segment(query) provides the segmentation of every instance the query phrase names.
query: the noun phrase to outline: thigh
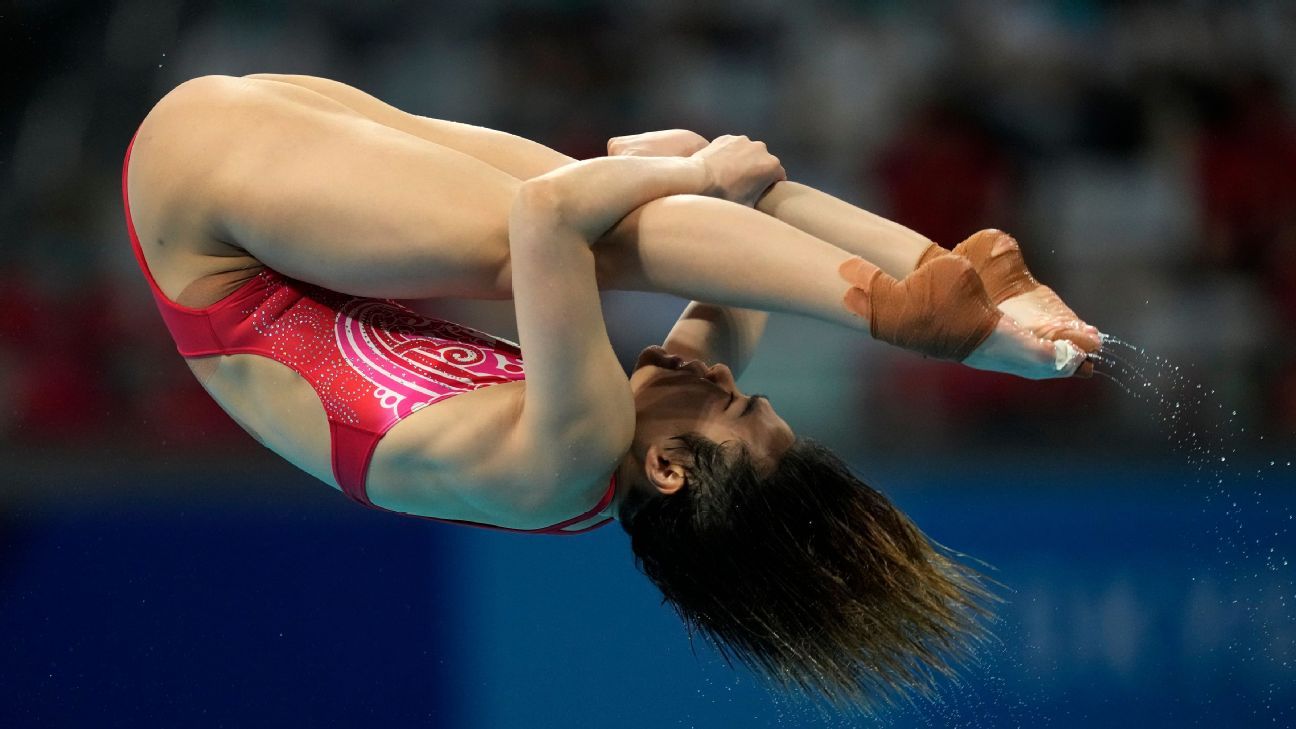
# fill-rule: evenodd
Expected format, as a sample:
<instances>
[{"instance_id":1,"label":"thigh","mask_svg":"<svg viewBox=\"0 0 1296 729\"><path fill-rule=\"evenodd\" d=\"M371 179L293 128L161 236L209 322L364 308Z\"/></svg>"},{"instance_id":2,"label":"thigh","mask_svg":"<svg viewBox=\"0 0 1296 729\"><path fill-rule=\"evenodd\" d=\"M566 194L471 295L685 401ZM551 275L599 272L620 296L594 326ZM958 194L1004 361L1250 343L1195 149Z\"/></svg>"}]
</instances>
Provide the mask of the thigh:
<instances>
[{"instance_id":1,"label":"thigh","mask_svg":"<svg viewBox=\"0 0 1296 729\"><path fill-rule=\"evenodd\" d=\"M508 213L520 181L492 166L457 151L377 123L332 100L303 88L214 75L187 82L158 104L140 131L132 158L132 185L176 188L170 205L202 208L204 225L221 239L237 245L264 264L291 277L349 294L387 298L507 296ZM136 155L149 168L153 173L135 180ZM176 185L181 175L194 184Z\"/></svg>"},{"instance_id":2,"label":"thigh","mask_svg":"<svg viewBox=\"0 0 1296 729\"><path fill-rule=\"evenodd\" d=\"M544 145L519 136L479 126L415 115L393 106L357 88L335 80L315 76L262 73L243 77L263 81L290 84L311 90L336 101L377 122L460 152L482 161L520 180L526 180L545 173L575 160Z\"/></svg>"}]
</instances>

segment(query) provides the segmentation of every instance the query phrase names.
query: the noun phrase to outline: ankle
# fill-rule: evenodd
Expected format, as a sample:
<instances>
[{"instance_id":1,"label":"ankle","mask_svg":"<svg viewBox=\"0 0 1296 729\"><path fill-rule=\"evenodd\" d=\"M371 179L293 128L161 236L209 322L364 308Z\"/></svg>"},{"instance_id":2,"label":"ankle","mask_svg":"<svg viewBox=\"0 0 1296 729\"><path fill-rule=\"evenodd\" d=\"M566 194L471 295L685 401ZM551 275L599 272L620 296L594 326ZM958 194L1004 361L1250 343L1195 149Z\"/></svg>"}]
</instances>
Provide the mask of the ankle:
<instances>
[{"instance_id":1,"label":"ankle","mask_svg":"<svg viewBox=\"0 0 1296 729\"><path fill-rule=\"evenodd\" d=\"M868 321L872 338L939 359L962 361L994 331L1002 314L989 299L979 277L968 260L958 256L936 256L900 282L878 268L858 258L852 258L841 265L838 274L851 285L842 300L847 311Z\"/></svg>"},{"instance_id":2,"label":"ankle","mask_svg":"<svg viewBox=\"0 0 1296 729\"><path fill-rule=\"evenodd\" d=\"M974 234L953 248L953 253L966 257L972 264L983 282L992 302L997 305L1008 299L1033 290L1039 286L1027 268L1018 243L1013 237L1002 231L994 229L985 229Z\"/></svg>"}]
</instances>

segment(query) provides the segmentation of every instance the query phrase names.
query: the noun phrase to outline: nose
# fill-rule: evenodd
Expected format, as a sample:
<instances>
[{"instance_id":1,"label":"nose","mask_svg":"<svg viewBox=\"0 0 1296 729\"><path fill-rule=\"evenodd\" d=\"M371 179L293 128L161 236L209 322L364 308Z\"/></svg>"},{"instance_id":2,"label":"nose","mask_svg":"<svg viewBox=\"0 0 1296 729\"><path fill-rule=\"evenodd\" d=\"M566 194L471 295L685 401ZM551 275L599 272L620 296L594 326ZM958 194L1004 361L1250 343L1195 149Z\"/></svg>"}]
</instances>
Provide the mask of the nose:
<instances>
[{"instance_id":1,"label":"nose","mask_svg":"<svg viewBox=\"0 0 1296 729\"><path fill-rule=\"evenodd\" d=\"M735 384L735 382L732 371L727 365L721 363L712 366L706 370L706 378L724 386L732 388Z\"/></svg>"}]
</instances>

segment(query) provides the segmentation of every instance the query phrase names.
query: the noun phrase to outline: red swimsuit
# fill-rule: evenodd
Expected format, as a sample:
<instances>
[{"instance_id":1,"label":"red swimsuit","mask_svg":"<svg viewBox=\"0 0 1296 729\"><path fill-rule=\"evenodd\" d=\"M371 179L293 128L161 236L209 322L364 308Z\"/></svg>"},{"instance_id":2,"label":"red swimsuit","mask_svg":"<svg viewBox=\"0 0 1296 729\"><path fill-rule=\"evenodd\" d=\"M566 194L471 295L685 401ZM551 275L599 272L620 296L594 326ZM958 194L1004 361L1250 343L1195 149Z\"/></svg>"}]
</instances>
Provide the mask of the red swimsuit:
<instances>
[{"instance_id":1,"label":"red swimsuit","mask_svg":"<svg viewBox=\"0 0 1296 729\"><path fill-rule=\"evenodd\" d=\"M498 383L525 379L520 349L511 343L454 323L426 318L393 301L350 296L292 279L267 268L219 302L198 310L173 303L161 292L147 267L130 213L126 182L133 137L124 160L122 181L127 227L136 259L143 270L163 318L183 357L244 353L262 355L289 366L311 384L323 404L329 422L333 473L346 496L368 507L377 508L366 495L366 474L375 446L389 428L417 410L450 397ZM578 534L606 524L610 518L581 529L566 529L594 517L612 501L616 479L590 511L541 530L517 530L458 520L436 519L489 528L552 534Z\"/></svg>"}]
</instances>

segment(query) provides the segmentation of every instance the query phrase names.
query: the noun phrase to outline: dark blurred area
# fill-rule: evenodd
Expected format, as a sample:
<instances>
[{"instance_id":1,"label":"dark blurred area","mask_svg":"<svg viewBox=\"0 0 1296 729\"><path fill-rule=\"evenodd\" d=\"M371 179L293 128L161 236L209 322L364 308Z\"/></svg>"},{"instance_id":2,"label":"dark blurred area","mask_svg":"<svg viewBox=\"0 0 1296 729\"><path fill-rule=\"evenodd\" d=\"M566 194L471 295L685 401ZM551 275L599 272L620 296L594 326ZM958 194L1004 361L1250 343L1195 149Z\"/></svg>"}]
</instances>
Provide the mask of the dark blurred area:
<instances>
[{"instance_id":1,"label":"dark blurred area","mask_svg":"<svg viewBox=\"0 0 1296 729\"><path fill-rule=\"evenodd\" d=\"M192 650L254 651L274 662L237 676L217 657L216 683L271 702L263 683L279 665L325 681L331 725L451 725L465 711L486 711L468 726L517 726L531 709L503 698L524 682L545 717L544 696L599 694L603 716L633 714L596 690L544 683L630 669L596 648L566 602L528 619L517 608L583 584L581 569L527 567L534 592L510 592L534 553L511 538L392 521L324 499L335 496L257 445L209 400L176 353L130 252L119 189L125 146L150 107L174 86L200 74L303 73L339 79L410 112L507 130L581 158L603 154L608 136L675 127L765 139L794 178L902 223L949 247L984 226L1014 233L1035 273L1097 327L1177 366L1203 401L1171 437L1154 403L1126 395L1132 375L1036 383L925 360L810 322L777 315L742 385L766 393L793 427L890 476L897 497L935 537L999 563L1018 596L1008 615L1023 635L999 660L1010 685L985 683L971 715L937 714L921 726L1108 726L1133 715L1144 725L1183 726L1193 715L1213 726L1282 726L1292 718L1291 503L1296 411L1296 4L1284 2L992 2L601 0L422 2L138 0L14 0L0 5L0 254L0 480L0 621L21 626L0 647L32 688L11 716L48 718L59 693L94 684L95 651L123 651L155 682ZM660 632L612 621L630 656L678 650L661 661L686 660L688 645L633 574L619 533L603 530L598 564L621 575L585 599L634 602ZM684 303L665 297L609 294L608 325L623 358L661 338ZM1182 436L1209 430L1213 449L1254 459L1230 472L1232 508ZM191 692L163 710L113 694L123 715L194 726L190 705L220 705L220 691ZM447 316L512 337L507 304L447 304ZM164 630L173 638L130 643L69 605L129 616L125 634ZM363 617L372 632L330 652L321 648ZM975 483L995 495L983 502L965 493L964 467L991 469ZM193 626L257 611L230 635ZM394 655L389 649L433 611L439 620ZM1016 707L980 724L972 718L1014 692ZM272 635L304 614L307 632L284 644ZM280 556L242 579L228 578L266 552ZM78 568L117 576L86 587L73 576ZM387 667L358 675L332 667L354 660ZM61 684L52 666L59 660L83 672ZM548 678L536 676L536 654L554 659ZM450 687L405 704L434 679ZM140 569L168 549L188 556ZM703 692L673 673L680 696ZM381 573L391 554L406 560L403 570ZM374 599L400 610L374 618ZM156 608L137 604L178 588ZM454 636L475 613L477 632ZM278 696L309 703L310 689ZM456 577L432 566L455 561Z\"/></svg>"}]
</instances>

